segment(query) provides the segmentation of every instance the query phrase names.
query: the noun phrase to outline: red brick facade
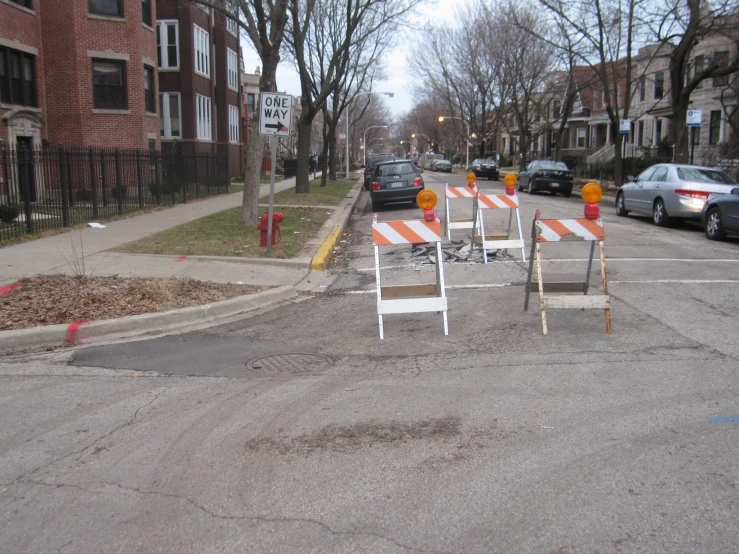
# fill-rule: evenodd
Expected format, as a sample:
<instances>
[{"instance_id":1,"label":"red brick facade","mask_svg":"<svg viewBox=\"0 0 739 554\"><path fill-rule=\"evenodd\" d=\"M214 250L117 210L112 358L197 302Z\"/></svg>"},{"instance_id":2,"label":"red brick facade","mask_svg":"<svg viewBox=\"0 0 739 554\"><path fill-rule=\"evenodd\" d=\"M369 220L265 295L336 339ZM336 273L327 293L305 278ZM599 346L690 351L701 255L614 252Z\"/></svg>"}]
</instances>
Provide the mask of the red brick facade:
<instances>
[{"instance_id":1,"label":"red brick facade","mask_svg":"<svg viewBox=\"0 0 739 554\"><path fill-rule=\"evenodd\" d=\"M97 15L89 13L88 0L31 0L31 10L20 6L13 0L0 0L0 47L34 55L37 107L0 102L0 138L11 143L26 133L32 133L34 142L45 140L55 144L133 148L148 148L151 140L159 148L159 129L157 79L157 52L155 28L142 22L142 0L122 0L122 17ZM95 109L93 97L93 59L125 63L125 109ZM144 85L144 64L149 67L153 76L154 111L149 113L145 110ZM151 0L151 22L155 24L155 3Z\"/></svg>"}]
</instances>

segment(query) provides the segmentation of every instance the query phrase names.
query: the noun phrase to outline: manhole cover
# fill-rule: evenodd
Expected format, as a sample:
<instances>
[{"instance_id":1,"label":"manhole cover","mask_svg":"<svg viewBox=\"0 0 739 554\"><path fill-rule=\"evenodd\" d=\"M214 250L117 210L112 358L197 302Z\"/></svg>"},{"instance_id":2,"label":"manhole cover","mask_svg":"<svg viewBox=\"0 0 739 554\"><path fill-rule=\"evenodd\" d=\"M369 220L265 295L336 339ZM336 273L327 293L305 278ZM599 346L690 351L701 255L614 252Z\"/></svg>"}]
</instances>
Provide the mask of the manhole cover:
<instances>
[{"instance_id":1,"label":"manhole cover","mask_svg":"<svg viewBox=\"0 0 739 554\"><path fill-rule=\"evenodd\" d=\"M285 354L270 355L250 360L247 364L248 369L256 372L271 373L288 373L292 374L321 369L328 367L335 362L329 356L310 354L289 353Z\"/></svg>"}]
</instances>

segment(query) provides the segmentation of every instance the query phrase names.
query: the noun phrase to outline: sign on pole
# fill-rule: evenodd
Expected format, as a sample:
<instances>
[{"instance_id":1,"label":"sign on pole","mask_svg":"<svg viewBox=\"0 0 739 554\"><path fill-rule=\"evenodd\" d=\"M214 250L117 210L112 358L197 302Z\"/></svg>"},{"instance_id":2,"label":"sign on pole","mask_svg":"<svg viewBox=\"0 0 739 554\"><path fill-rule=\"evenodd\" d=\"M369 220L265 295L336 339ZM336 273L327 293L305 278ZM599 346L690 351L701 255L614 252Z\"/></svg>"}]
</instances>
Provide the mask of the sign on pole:
<instances>
[{"instance_id":1,"label":"sign on pole","mask_svg":"<svg viewBox=\"0 0 739 554\"><path fill-rule=\"evenodd\" d=\"M260 135L273 136L289 136L292 117L292 98L290 95L278 93L262 93L260 99Z\"/></svg>"},{"instance_id":2,"label":"sign on pole","mask_svg":"<svg viewBox=\"0 0 739 554\"><path fill-rule=\"evenodd\" d=\"M687 116L686 125L689 127L700 127L702 118L702 110L687 110Z\"/></svg>"},{"instance_id":3,"label":"sign on pole","mask_svg":"<svg viewBox=\"0 0 739 554\"><path fill-rule=\"evenodd\" d=\"M619 132L622 133L630 133L631 130L632 120L628 119L621 119L620 121L619 128Z\"/></svg>"}]
</instances>

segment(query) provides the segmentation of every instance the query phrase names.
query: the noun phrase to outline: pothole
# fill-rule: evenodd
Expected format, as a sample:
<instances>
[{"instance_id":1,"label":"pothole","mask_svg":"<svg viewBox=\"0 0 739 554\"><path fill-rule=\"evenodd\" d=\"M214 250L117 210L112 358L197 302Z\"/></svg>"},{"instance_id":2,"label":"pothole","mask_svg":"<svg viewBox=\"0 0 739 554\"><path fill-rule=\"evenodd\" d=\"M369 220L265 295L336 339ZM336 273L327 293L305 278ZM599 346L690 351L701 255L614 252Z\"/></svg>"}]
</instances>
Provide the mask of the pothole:
<instances>
[{"instance_id":1,"label":"pothole","mask_svg":"<svg viewBox=\"0 0 739 554\"><path fill-rule=\"evenodd\" d=\"M310 373L327 368L334 364L334 360L327 356L323 355L299 353L288 353L265 356L253 359L247 362L247 369L257 374L295 374Z\"/></svg>"}]
</instances>

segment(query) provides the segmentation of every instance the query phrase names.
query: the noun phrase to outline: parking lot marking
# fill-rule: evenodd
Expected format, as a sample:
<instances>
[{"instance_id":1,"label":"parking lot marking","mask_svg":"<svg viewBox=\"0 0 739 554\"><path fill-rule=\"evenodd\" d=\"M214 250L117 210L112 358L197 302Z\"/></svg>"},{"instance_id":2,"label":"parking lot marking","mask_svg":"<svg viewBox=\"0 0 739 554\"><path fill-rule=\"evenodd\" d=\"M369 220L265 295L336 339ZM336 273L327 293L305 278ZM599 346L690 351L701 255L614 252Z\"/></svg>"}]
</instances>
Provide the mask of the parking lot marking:
<instances>
[{"instance_id":1,"label":"parking lot marking","mask_svg":"<svg viewBox=\"0 0 739 554\"><path fill-rule=\"evenodd\" d=\"M712 417L708 419L710 422L727 423L739 423L739 417Z\"/></svg>"}]
</instances>

